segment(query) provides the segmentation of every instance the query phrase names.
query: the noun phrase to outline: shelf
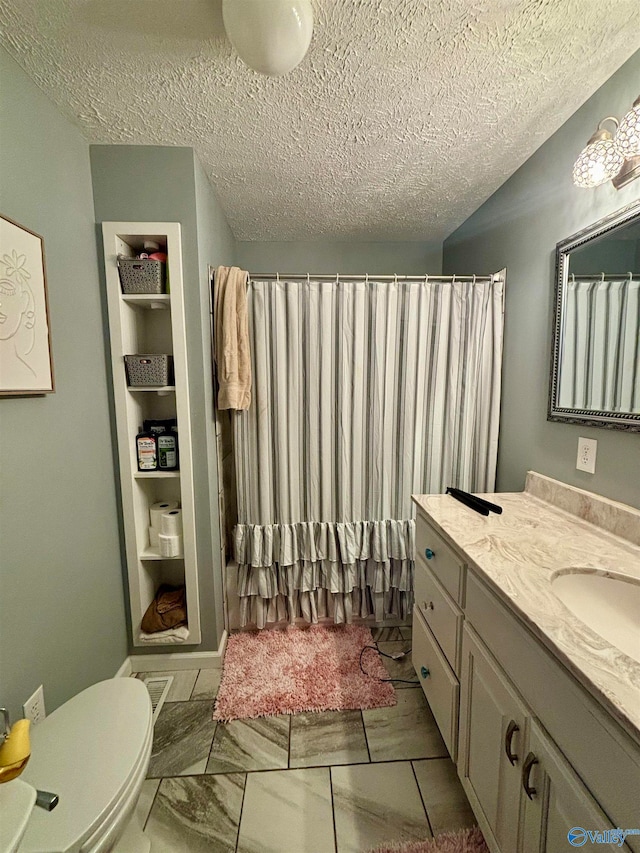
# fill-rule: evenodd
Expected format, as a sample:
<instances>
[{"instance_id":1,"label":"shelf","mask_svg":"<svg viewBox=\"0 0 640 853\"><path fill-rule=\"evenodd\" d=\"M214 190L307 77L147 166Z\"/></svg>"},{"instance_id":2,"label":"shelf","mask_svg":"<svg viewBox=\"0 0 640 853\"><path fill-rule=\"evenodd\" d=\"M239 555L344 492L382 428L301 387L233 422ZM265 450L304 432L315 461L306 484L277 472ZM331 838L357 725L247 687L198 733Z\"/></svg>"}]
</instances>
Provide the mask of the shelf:
<instances>
[{"instance_id":1,"label":"shelf","mask_svg":"<svg viewBox=\"0 0 640 853\"><path fill-rule=\"evenodd\" d=\"M126 222L102 223L116 431L117 436L122 525L125 546L132 647L151 645L139 640L138 630L145 613L160 584L184 585L189 616L188 643L197 646L201 641L198 564L195 519L190 391L188 371L181 230L180 223ZM180 427L180 470L138 471L134 440L145 420L175 418ZM122 293L117 261L119 255L132 256L143 250L145 241L157 242L168 255L167 273L171 282L171 293ZM150 506L159 501L177 501L182 511L182 554L177 557L163 557L158 546L151 547L149 538ZM145 353L172 354L174 371L170 384L131 386L127 384L124 355ZM160 653L170 653L172 643L158 647Z\"/></svg>"},{"instance_id":2,"label":"shelf","mask_svg":"<svg viewBox=\"0 0 640 853\"><path fill-rule=\"evenodd\" d=\"M134 471L134 479L155 479L178 478L180 477L180 470L170 470L166 471L162 470L158 470L154 471Z\"/></svg>"},{"instance_id":3,"label":"shelf","mask_svg":"<svg viewBox=\"0 0 640 853\"><path fill-rule=\"evenodd\" d=\"M166 309L170 308L171 297L170 294L121 294L121 300L130 305L147 309Z\"/></svg>"},{"instance_id":4,"label":"shelf","mask_svg":"<svg viewBox=\"0 0 640 853\"><path fill-rule=\"evenodd\" d=\"M154 392L160 395L175 393L175 385L169 385L165 386L127 386L127 390L131 392Z\"/></svg>"},{"instance_id":5,"label":"shelf","mask_svg":"<svg viewBox=\"0 0 640 853\"><path fill-rule=\"evenodd\" d=\"M184 560L184 554L179 555L174 557L166 557L162 556L159 552L149 546L148 548L144 549L140 555L140 560L147 560L151 561L158 560Z\"/></svg>"}]
</instances>

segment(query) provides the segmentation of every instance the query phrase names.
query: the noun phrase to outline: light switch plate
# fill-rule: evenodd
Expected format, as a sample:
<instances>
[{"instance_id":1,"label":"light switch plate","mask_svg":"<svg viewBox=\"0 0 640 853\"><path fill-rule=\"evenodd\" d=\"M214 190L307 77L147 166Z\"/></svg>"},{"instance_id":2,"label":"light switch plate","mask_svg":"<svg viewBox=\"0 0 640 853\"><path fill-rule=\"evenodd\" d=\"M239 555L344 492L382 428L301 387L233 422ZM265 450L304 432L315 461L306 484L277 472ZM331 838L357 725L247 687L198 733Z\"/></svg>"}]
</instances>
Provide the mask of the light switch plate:
<instances>
[{"instance_id":1,"label":"light switch plate","mask_svg":"<svg viewBox=\"0 0 640 853\"><path fill-rule=\"evenodd\" d=\"M595 473L596 458L597 450L597 440L580 437L578 441L578 449L576 466L577 470L581 470L591 474Z\"/></svg>"}]
</instances>

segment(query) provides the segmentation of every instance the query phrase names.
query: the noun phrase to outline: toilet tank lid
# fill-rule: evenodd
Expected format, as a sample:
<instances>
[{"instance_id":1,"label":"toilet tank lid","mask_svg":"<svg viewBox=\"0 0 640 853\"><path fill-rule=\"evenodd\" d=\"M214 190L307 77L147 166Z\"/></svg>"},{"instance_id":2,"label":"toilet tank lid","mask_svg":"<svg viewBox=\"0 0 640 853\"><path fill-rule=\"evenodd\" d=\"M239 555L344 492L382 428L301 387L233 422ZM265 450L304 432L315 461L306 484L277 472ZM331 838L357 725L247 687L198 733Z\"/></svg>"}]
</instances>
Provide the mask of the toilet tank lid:
<instances>
[{"instance_id":1,"label":"toilet tank lid","mask_svg":"<svg viewBox=\"0 0 640 853\"><path fill-rule=\"evenodd\" d=\"M60 803L50 814L35 808L20 850L70 850L96 828L113 807L132 776L139 767L141 754L148 740L152 724L151 702L145 683L135 678L115 678L95 684L75 696L32 729L31 757L23 775L24 779L37 788L58 794ZM42 848L38 845L45 842L52 846Z\"/></svg>"}]
</instances>

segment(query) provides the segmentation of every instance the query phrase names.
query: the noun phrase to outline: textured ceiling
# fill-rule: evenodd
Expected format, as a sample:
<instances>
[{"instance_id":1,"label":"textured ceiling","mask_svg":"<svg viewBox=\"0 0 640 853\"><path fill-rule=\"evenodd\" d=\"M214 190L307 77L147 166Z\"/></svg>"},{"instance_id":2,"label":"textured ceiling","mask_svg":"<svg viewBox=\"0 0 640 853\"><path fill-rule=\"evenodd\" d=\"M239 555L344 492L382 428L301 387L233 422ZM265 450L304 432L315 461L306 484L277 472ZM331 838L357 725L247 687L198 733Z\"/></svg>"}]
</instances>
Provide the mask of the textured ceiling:
<instances>
[{"instance_id":1,"label":"textured ceiling","mask_svg":"<svg viewBox=\"0 0 640 853\"><path fill-rule=\"evenodd\" d=\"M451 232L515 171L640 45L637 0L313 0L315 24L310 50L300 67L281 79L268 78L250 71L239 61L224 33L219 0L0 0L0 38L9 51L91 142L186 145L196 148L238 240L368 239L373 240L440 240Z\"/></svg>"}]
</instances>

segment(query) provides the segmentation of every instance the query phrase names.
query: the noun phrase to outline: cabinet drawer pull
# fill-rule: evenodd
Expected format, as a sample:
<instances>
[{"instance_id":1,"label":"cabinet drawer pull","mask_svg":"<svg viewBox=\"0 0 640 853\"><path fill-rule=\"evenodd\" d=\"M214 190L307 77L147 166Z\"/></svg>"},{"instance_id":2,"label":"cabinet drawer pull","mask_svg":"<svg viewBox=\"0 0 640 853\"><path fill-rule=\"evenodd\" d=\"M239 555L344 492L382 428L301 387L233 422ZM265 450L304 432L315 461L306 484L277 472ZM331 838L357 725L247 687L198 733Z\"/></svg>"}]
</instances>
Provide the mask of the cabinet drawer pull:
<instances>
[{"instance_id":1,"label":"cabinet drawer pull","mask_svg":"<svg viewBox=\"0 0 640 853\"><path fill-rule=\"evenodd\" d=\"M428 678L430 674L430 670L426 667L422 665L420 672L422 678L424 679Z\"/></svg>"},{"instance_id":2,"label":"cabinet drawer pull","mask_svg":"<svg viewBox=\"0 0 640 853\"><path fill-rule=\"evenodd\" d=\"M428 601L423 601L422 605L422 609L426 611L427 610L434 610L434 604L432 601L426 602Z\"/></svg>"},{"instance_id":3,"label":"cabinet drawer pull","mask_svg":"<svg viewBox=\"0 0 640 853\"><path fill-rule=\"evenodd\" d=\"M518 759L518 756L512 752L512 745L513 735L520 730L518 724L513 720L511 720L506 730L504 743L506 755L511 765L515 765Z\"/></svg>"},{"instance_id":4,"label":"cabinet drawer pull","mask_svg":"<svg viewBox=\"0 0 640 853\"><path fill-rule=\"evenodd\" d=\"M538 760L534 754L535 753L530 752L525 759L522 770L522 785L527 796L531 801L537 792L536 789L529 785L531 770L534 764L538 764Z\"/></svg>"},{"instance_id":5,"label":"cabinet drawer pull","mask_svg":"<svg viewBox=\"0 0 640 853\"><path fill-rule=\"evenodd\" d=\"M425 548L425 556L427 560L431 560L435 555L435 552L429 548Z\"/></svg>"}]
</instances>

